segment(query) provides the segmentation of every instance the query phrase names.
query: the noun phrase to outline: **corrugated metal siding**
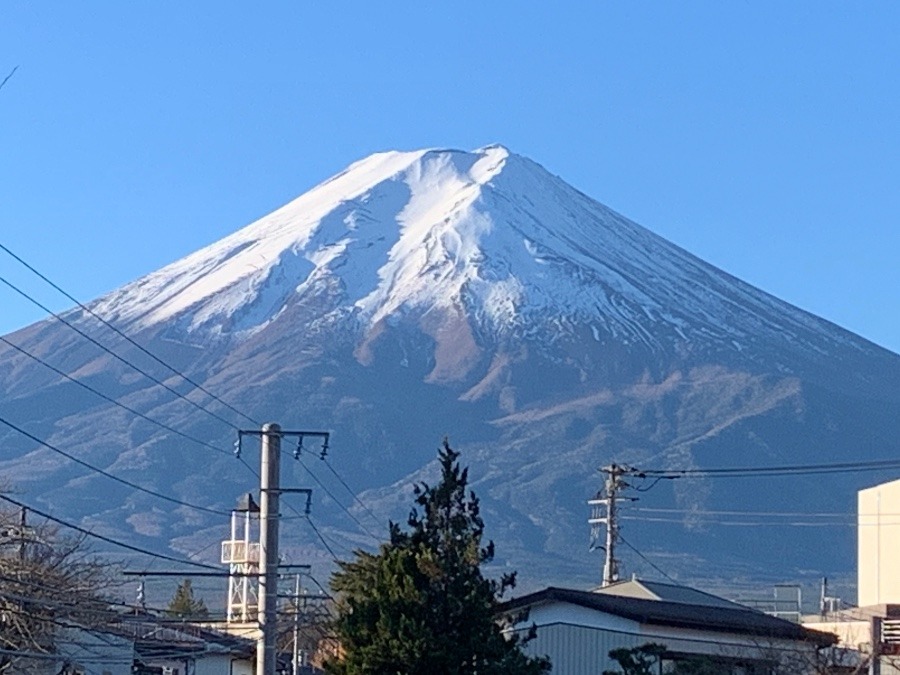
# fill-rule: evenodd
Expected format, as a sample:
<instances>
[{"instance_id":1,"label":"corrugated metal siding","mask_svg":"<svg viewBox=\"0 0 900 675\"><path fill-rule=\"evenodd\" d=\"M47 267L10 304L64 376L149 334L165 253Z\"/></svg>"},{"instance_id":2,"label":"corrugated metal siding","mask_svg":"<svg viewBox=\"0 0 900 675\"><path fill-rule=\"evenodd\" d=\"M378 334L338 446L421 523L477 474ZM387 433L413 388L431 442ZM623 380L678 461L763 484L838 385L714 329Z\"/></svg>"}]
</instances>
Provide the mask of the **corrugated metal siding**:
<instances>
[{"instance_id":1,"label":"corrugated metal siding","mask_svg":"<svg viewBox=\"0 0 900 675\"><path fill-rule=\"evenodd\" d=\"M612 632L594 628L561 624L539 626L536 638L526 645L526 650L529 654L550 656L552 664L552 675L599 675L605 669L613 668L616 664L608 658L609 651L620 647L633 648L648 641L639 636Z\"/></svg>"},{"instance_id":2,"label":"corrugated metal siding","mask_svg":"<svg viewBox=\"0 0 900 675\"><path fill-rule=\"evenodd\" d=\"M537 630L537 637L524 647L530 655L549 657L553 666L552 675L599 675L606 669L617 670L617 664L608 657L610 650L621 648L632 648L652 642L666 646L670 651L690 654L706 654L712 656L769 661L787 658L785 663L810 664L815 650L812 645L780 643L766 644L762 643L754 644L751 637L743 644L736 642L729 644L716 641L713 634L702 640L634 634L563 623L541 625ZM809 660L802 658L804 648L810 650Z\"/></svg>"}]
</instances>

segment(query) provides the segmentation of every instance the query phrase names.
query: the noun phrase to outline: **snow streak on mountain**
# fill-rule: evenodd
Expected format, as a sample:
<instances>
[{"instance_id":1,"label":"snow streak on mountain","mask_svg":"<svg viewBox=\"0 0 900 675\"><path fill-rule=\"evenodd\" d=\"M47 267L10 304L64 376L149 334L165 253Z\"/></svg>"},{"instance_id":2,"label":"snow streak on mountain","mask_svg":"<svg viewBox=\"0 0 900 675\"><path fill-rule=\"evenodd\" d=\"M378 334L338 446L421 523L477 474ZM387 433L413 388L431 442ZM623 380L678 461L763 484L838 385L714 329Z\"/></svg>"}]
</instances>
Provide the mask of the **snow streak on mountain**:
<instances>
[{"instance_id":1,"label":"snow streak on mountain","mask_svg":"<svg viewBox=\"0 0 900 675\"><path fill-rule=\"evenodd\" d=\"M735 348L766 338L795 340L812 330L822 331L825 342L854 344L847 335L724 274L587 197L532 162L496 145L470 153L450 151L387 152L364 159L282 208L217 243L111 294L96 307L105 315L140 329L175 321L187 331L240 337L264 328L300 296L337 283L342 298L321 320L336 321L349 312L367 329L395 315L435 309L462 313L488 334L500 336L546 332L551 336L575 322L590 327L593 334L652 344L657 340L646 324L663 325L680 339L709 338L732 341Z\"/></svg>"},{"instance_id":2,"label":"snow streak on mountain","mask_svg":"<svg viewBox=\"0 0 900 675\"><path fill-rule=\"evenodd\" d=\"M335 430L334 460L366 505L382 518L404 518L410 482L428 476L439 439L448 433L469 463L501 556L531 584L591 582L598 562L586 552L585 501L600 488L595 468L612 460L653 468L795 464L887 458L899 452L900 357L733 278L587 197L538 165L498 145L471 152L440 150L380 153L366 158L241 231L93 302L90 307L208 389L256 419ZM784 579L801 573L839 575L851 568L854 542L849 530L832 536L829 553L821 553L820 530L724 528L703 514L713 509L847 511L855 489L875 479L856 474L823 487L821 479L719 482L696 479L662 484L641 502L673 511L674 523L633 514L627 537L678 575L749 579L772 563L768 552L779 549ZM112 472L168 494L225 508L252 485L232 460L199 449L123 412L9 348L0 348L4 414L46 439ZM0 469L43 501L138 539L150 539L184 552L225 534L209 519L118 488L7 430ZM235 430L193 408L51 319L10 335L11 341L150 417L222 447L230 447ZM66 318L228 420L230 411L156 365L77 309ZM366 542L332 497L319 493L316 508L330 536L350 547ZM321 547L296 530L296 555L324 561ZM307 469L297 465L294 480L309 483ZM369 516L351 499L347 507L357 518Z\"/></svg>"}]
</instances>

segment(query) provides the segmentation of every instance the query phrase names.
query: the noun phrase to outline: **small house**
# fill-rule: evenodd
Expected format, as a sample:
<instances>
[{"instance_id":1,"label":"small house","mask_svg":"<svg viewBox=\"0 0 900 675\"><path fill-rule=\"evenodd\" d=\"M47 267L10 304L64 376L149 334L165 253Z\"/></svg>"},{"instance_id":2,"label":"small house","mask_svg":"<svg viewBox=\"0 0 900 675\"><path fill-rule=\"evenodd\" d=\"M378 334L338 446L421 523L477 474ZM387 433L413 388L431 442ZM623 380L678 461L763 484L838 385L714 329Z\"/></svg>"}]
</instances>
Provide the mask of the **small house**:
<instances>
[{"instance_id":1,"label":"small house","mask_svg":"<svg viewBox=\"0 0 900 675\"><path fill-rule=\"evenodd\" d=\"M507 601L501 608L510 630L525 634L534 626L534 638L524 647L529 654L550 656L554 675L596 675L608 669L615 671L618 665L609 652L618 649L633 650L650 644L661 673L684 672L683 668L695 668L689 672L715 672L721 675L768 675L773 672L814 673L822 663L821 650L835 644L835 637L692 588L671 584L633 579L590 591L552 587Z\"/></svg>"}]
</instances>

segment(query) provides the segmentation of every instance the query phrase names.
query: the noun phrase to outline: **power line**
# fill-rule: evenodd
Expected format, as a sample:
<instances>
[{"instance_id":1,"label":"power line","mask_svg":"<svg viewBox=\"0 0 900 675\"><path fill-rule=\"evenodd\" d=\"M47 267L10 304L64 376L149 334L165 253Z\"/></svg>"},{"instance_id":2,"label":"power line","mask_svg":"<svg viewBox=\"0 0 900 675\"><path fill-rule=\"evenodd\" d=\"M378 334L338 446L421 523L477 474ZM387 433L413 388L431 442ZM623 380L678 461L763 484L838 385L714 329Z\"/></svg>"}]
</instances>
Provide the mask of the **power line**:
<instances>
[{"instance_id":1,"label":"power line","mask_svg":"<svg viewBox=\"0 0 900 675\"><path fill-rule=\"evenodd\" d=\"M66 597L71 597L91 600L108 605L117 605L128 606L123 603L118 603L113 601L92 596L85 591L67 587L64 590L57 586L50 586L28 579L24 579L20 577L11 577L6 575L0 574L0 580L15 584L24 585L43 590L54 592L63 592ZM69 602L52 601L65 606L73 606L77 604L77 600L73 600ZM3 588L0 592L0 596L6 597L9 592Z\"/></svg>"},{"instance_id":2,"label":"power line","mask_svg":"<svg viewBox=\"0 0 900 675\"><path fill-rule=\"evenodd\" d=\"M351 511L338 500L335 496L301 459L298 459L301 465L325 493L350 517L365 534L376 541L380 541L378 537L371 533L359 519L355 517Z\"/></svg>"},{"instance_id":3,"label":"power line","mask_svg":"<svg viewBox=\"0 0 900 675\"><path fill-rule=\"evenodd\" d=\"M77 606L79 600L87 600L109 606L142 611L165 613L166 609L127 603L112 600L108 598L96 597L87 592L69 588L62 589L37 582L33 580L12 577L0 574L0 580L15 584L26 585L38 589L54 592L61 592L67 597L75 596L73 601L67 602L60 600L53 600L43 597L39 598L41 603L56 604L63 606ZM196 574L190 571L186 571L182 574L188 578ZM4 596L9 595L4 589L0 594ZM125 585L122 581L120 585Z\"/></svg>"},{"instance_id":4,"label":"power line","mask_svg":"<svg viewBox=\"0 0 900 675\"><path fill-rule=\"evenodd\" d=\"M668 574L654 563L619 534L619 540L623 543L654 569L674 584L678 583Z\"/></svg>"},{"instance_id":5,"label":"power line","mask_svg":"<svg viewBox=\"0 0 900 675\"><path fill-rule=\"evenodd\" d=\"M794 511L786 512L764 511L720 510L702 510L637 507L632 509L632 512L662 513L694 515L757 516L770 517L795 517L799 516L808 517L837 518L855 518L858 514L849 512L808 512ZM879 512L878 516L900 516L900 513L889 513Z\"/></svg>"},{"instance_id":6,"label":"power line","mask_svg":"<svg viewBox=\"0 0 900 675\"><path fill-rule=\"evenodd\" d=\"M164 361L84 304L6 246L0 243L0 248L30 271L104 325L154 360L190 384L242 417L259 426L259 422L226 402L204 387ZM227 421L195 403L128 361L116 354L40 303L32 297L6 280L0 277L5 284L74 330L97 346L174 394L227 424ZM178 431L120 403L57 369L9 341L2 339L5 343L33 358L60 375L76 383L108 401L172 432L184 436L190 440L215 449L220 452L226 452L219 448ZM306 469L323 490L345 511L368 536L377 539L324 485L312 471L304 465ZM326 465L352 496L369 514L373 519L377 520L373 513L363 504L344 480L326 460ZM241 462L256 475L246 462Z\"/></svg>"},{"instance_id":7,"label":"power line","mask_svg":"<svg viewBox=\"0 0 900 675\"><path fill-rule=\"evenodd\" d=\"M333 550L329 545L320 531L311 518L307 517L306 519L309 524L317 536L320 541L331 556L335 564L340 562Z\"/></svg>"},{"instance_id":8,"label":"power line","mask_svg":"<svg viewBox=\"0 0 900 675\"><path fill-rule=\"evenodd\" d=\"M23 658L43 658L61 661L69 659L82 664L90 663L103 664L131 662L132 658L117 658L101 651L102 645L81 640L65 639L54 637L54 643L78 647L95 655L91 657L84 655L73 657L51 652L26 652L19 650L15 651L0 649L0 653L14 654ZM36 623L48 623L62 628L75 629L91 635L108 646L113 645L108 638L127 638L128 633L124 628L129 625L128 620L112 622L106 626L95 625L85 626L78 623L71 623L54 617L44 616L36 617L28 611L6 607L4 612L32 617ZM197 656L197 651L189 649L179 649L172 647L170 651L165 652L153 651L154 659L174 659L189 656ZM176 631L183 628L183 623L179 621L146 621L147 625L168 627ZM43 598L37 600L43 605L52 605ZM114 620L123 618L119 615L108 617ZM23 598L28 602L35 598ZM15 599L14 595L5 596Z\"/></svg>"},{"instance_id":9,"label":"power line","mask_svg":"<svg viewBox=\"0 0 900 675\"><path fill-rule=\"evenodd\" d=\"M333 493L302 459L303 441L305 435L318 435L319 432L304 434L304 432L298 432L298 444L293 456L325 493L329 497L356 523L360 530L375 541L380 541ZM327 459L327 451L329 438L326 434L319 459L324 462L334 475L350 494L369 514L373 519L377 520L374 515L356 496L344 479L340 476ZM284 455L289 452L285 448Z\"/></svg>"},{"instance_id":10,"label":"power line","mask_svg":"<svg viewBox=\"0 0 900 675\"><path fill-rule=\"evenodd\" d=\"M324 588L320 582L311 574L307 574L308 578L319 588L323 595L327 596L327 599L332 600L334 599L330 594L328 590Z\"/></svg>"},{"instance_id":11,"label":"power line","mask_svg":"<svg viewBox=\"0 0 900 675\"><path fill-rule=\"evenodd\" d=\"M380 523L379 519L375 515L358 497L354 491L338 473L330 463L327 458L323 458L324 463L344 487L351 496L368 514L376 523Z\"/></svg>"},{"instance_id":12,"label":"power line","mask_svg":"<svg viewBox=\"0 0 900 675\"><path fill-rule=\"evenodd\" d=\"M700 468L643 470L632 469L632 475L639 477L659 477L663 478L702 477L716 478L721 477L751 477L805 475L882 470L900 468L900 460L876 460L864 462L850 462L823 464L747 467L719 468L704 469Z\"/></svg>"},{"instance_id":13,"label":"power line","mask_svg":"<svg viewBox=\"0 0 900 675\"><path fill-rule=\"evenodd\" d=\"M58 314L54 312L27 293L16 286L0 275L0 281L8 287L40 308L62 323L105 352L150 380L191 405L232 428L237 429L235 425L216 413L193 401L143 369L113 351Z\"/></svg>"},{"instance_id":14,"label":"power line","mask_svg":"<svg viewBox=\"0 0 900 675\"><path fill-rule=\"evenodd\" d=\"M219 568L206 564L153 552L101 535L58 518L5 495L0 494L2 500L30 511L44 518L85 535L128 550L155 558L199 568L219 571Z\"/></svg>"},{"instance_id":15,"label":"power line","mask_svg":"<svg viewBox=\"0 0 900 675\"><path fill-rule=\"evenodd\" d=\"M788 526L793 527L854 527L900 526L900 520L887 523L861 523L846 521L736 521L703 519L701 524L708 525L758 527ZM623 516L623 519L635 521L684 524L685 519L655 517Z\"/></svg>"},{"instance_id":16,"label":"power line","mask_svg":"<svg viewBox=\"0 0 900 675\"><path fill-rule=\"evenodd\" d=\"M0 242L0 248L30 271L93 317L155 361L177 375L190 384L238 415L248 420L257 426L261 426L260 423L223 400L192 379L182 373L127 335L114 325L96 313L8 248Z\"/></svg>"},{"instance_id":17,"label":"power line","mask_svg":"<svg viewBox=\"0 0 900 675\"><path fill-rule=\"evenodd\" d=\"M71 659L64 655L47 653L24 651L13 649L0 648L0 654L11 655L11 656L28 660L48 660L58 662L69 660L74 660L80 663L105 664L115 664L122 663L123 659L117 659L114 657L99 657L91 658L79 657L76 659ZM85 644L75 646L86 646Z\"/></svg>"},{"instance_id":18,"label":"power line","mask_svg":"<svg viewBox=\"0 0 900 675\"><path fill-rule=\"evenodd\" d=\"M94 472L128 487L177 505L212 514L230 516L231 513L194 504L174 498L144 487L110 473L83 460L41 439L5 419L0 416L0 422L10 428L33 441L70 460Z\"/></svg>"},{"instance_id":19,"label":"power line","mask_svg":"<svg viewBox=\"0 0 900 675\"><path fill-rule=\"evenodd\" d=\"M238 457L238 459L247 469L253 475L259 480L260 476L258 472L249 465L243 457Z\"/></svg>"},{"instance_id":20,"label":"power line","mask_svg":"<svg viewBox=\"0 0 900 675\"><path fill-rule=\"evenodd\" d=\"M202 391L243 417L255 421L215 395L196 382L162 360L110 323L95 313L1 243L0 248L14 258L31 271L95 318L142 351L193 386ZM43 365L57 374L111 403L118 406L147 421L193 442L224 454L230 453L212 444L192 436L162 422L156 420L118 401L68 374L20 346L0 336L3 343ZM107 348L43 305L1 277L0 281L19 293L99 347L119 360L204 412L233 427L229 422L189 399ZM241 458L241 463L258 479L258 473Z\"/></svg>"},{"instance_id":21,"label":"power line","mask_svg":"<svg viewBox=\"0 0 900 675\"><path fill-rule=\"evenodd\" d=\"M227 455L231 455L230 452L198 438L192 436L164 423L154 419L143 413L111 397L57 368L53 365L4 337L0 335L0 341L49 369L55 373L81 387L106 401L115 405L165 430L178 435L190 441Z\"/></svg>"}]
</instances>

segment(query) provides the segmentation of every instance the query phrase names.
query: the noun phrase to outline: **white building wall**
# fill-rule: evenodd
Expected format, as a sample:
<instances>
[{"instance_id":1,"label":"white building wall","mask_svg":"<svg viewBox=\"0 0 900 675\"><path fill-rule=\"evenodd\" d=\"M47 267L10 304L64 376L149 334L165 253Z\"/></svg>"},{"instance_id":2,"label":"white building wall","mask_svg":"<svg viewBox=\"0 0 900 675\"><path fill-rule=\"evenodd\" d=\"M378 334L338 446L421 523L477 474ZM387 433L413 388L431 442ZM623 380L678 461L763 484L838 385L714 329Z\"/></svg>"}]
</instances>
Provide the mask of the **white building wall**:
<instances>
[{"instance_id":1,"label":"white building wall","mask_svg":"<svg viewBox=\"0 0 900 675\"><path fill-rule=\"evenodd\" d=\"M607 669L615 669L618 665L609 658L609 651L619 648L632 648L649 643L661 644L673 652L728 658L742 658L768 661L773 660L805 665L815 662L815 646L801 641L781 640L727 633L644 624L567 603L555 603L531 609L527 620L516 627L524 633L531 624L537 625L537 637L525 646L526 652L534 656L550 656L553 668L552 675L596 675ZM799 675L806 671L798 664L793 671Z\"/></svg>"},{"instance_id":2,"label":"white building wall","mask_svg":"<svg viewBox=\"0 0 900 675\"><path fill-rule=\"evenodd\" d=\"M254 675L255 671L253 661L249 659L236 658L226 653L218 654L208 652L204 654L192 656L186 659L170 660L154 660L152 665L156 667L166 667L177 669L178 675Z\"/></svg>"},{"instance_id":3,"label":"white building wall","mask_svg":"<svg viewBox=\"0 0 900 675\"><path fill-rule=\"evenodd\" d=\"M251 661L243 659L234 659L229 655L224 654L220 655L209 655L195 661L195 670L193 675L254 675L253 665Z\"/></svg>"},{"instance_id":4,"label":"white building wall","mask_svg":"<svg viewBox=\"0 0 900 675\"><path fill-rule=\"evenodd\" d=\"M862 607L890 603L900 604L900 527L900 479L858 492L858 605Z\"/></svg>"},{"instance_id":5,"label":"white building wall","mask_svg":"<svg viewBox=\"0 0 900 675\"><path fill-rule=\"evenodd\" d=\"M865 653L870 653L872 649L871 620L848 620L804 621L803 625L811 629L835 634L838 639L838 646L856 650Z\"/></svg>"}]
</instances>

